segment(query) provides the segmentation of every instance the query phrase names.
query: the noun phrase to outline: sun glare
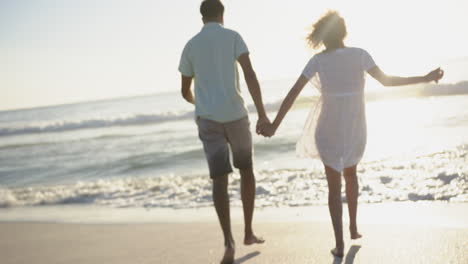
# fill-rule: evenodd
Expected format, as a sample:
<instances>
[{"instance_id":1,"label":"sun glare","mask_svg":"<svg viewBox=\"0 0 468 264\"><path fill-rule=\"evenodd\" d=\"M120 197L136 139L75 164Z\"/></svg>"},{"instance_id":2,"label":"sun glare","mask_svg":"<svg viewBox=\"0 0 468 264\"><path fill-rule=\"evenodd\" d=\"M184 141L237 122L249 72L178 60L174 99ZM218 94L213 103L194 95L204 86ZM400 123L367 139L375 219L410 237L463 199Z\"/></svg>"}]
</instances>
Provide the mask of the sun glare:
<instances>
[{"instance_id":1,"label":"sun glare","mask_svg":"<svg viewBox=\"0 0 468 264\"><path fill-rule=\"evenodd\" d=\"M3 6L2 10L10 10L12 16L3 16L4 25L11 25L2 28L0 57L7 61L8 66L0 77L0 86L9 88L0 104L3 109L53 104L112 97L173 91L178 89L177 62L184 44L202 25L196 2L184 3L184 9L177 3L153 4L104 1L97 6L81 3L72 4L63 2L59 7L52 8L44 1L35 1L37 7L41 7L45 13L30 12L29 6L19 4ZM317 2L307 0L295 1L293 5L278 1L261 0L255 1L240 0L236 1L226 1L225 26L240 32L248 45L254 66L261 81L272 80L290 80L297 77L310 57L315 51L306 45L305 38L310 31L310 26L328 9L338 10L345 19L348 27L347 45L361 47L369 51L379 66L388 74L401 75L420 75L435 67L448 67L447 59L467 58L468 35L465 28L468 22L464 13L468 8L468 1L445 0L442 5L436 0L420 1L378 1L364 0L356 1L334 0ZM456 69L446 70L445 80L460 80L465 74ZM379 86L370 82L368 88ZM175 13L180 16L168 15Z\"/></svg>"}]
</instances>

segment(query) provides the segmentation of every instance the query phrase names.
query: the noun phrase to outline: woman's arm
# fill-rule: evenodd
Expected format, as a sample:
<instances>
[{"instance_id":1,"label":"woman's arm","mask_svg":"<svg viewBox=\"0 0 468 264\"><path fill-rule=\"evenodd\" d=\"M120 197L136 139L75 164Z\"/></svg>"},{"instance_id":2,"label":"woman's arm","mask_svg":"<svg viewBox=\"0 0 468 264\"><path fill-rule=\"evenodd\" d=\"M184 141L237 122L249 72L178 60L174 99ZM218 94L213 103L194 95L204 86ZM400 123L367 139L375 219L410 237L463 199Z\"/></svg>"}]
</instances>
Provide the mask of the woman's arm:
<instances>
[{"instance_id":1,"label":"woman's arm","mask_svg":"<svg viewBox=\"0 0 468 264\"><path fill-rule=\"evenodd\" d=\"M385 86L400 86L420 83L433 81L437 82L444 76L444 71L439 68L436 69L424 76L409 77L405 77L391 76L387 75L377 66L376 66L368 70L368 73L375 79Z\"/></svg>"},{"instance_id":2,"label":"woman's arm","mask_svg":"<svg viewBox=\"0 0 468 264\"><path fill-rule=\"evenodd\" d=\"M278 113L274 121L271 125L266 125L261 128L261 134L269 137L273 136L287 113L290 109L298 96L309 80L303 75L301 75L296 82L287 95L282 103Z\"/></svg>"}]
</instances>

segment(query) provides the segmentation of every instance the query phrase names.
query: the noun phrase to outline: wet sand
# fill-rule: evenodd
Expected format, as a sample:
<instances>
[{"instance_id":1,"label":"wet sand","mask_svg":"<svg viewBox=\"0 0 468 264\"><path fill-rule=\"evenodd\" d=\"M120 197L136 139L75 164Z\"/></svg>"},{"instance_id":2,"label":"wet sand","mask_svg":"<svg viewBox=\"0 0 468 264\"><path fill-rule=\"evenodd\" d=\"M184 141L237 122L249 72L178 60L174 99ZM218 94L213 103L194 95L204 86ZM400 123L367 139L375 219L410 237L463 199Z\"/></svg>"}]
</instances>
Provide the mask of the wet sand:
<instances>
[{"instance_id":1,"label":"wet sand","mask_svg":"<svg viewBox=\"0 0 468 264\"><path fill-rule=\"evenodd\" d=\"M354 242L346 238L345 258L341 259L334 259L329 252L333 244L332 228L328 216L327 208L322 206L299 208L273 208L256 211L255 226L256 232L267 240L264 245L242 246L242 214L240 208L233 208L233 231L237 243L236 263L420 263L468 263L468 204L408 203L394 203L391 204L362 205L359 212L360 231L365 237ZM2 264L25 263L208 263L218 263L223 253L221 232L212 208L181 210L164 209L145 212L155 216L152 222L150 217L143 222L137 222L139 216L113 218L115 221L93 220L68 221L68 223L55 223L37 218L32 223L23 220L7 221L9 215L12 220L15 210L1 210L0 222L0 255ZM345 221L345 236L349 237ZM110 209L106 214L112 216Z\"/></svg>"}]
</instances>

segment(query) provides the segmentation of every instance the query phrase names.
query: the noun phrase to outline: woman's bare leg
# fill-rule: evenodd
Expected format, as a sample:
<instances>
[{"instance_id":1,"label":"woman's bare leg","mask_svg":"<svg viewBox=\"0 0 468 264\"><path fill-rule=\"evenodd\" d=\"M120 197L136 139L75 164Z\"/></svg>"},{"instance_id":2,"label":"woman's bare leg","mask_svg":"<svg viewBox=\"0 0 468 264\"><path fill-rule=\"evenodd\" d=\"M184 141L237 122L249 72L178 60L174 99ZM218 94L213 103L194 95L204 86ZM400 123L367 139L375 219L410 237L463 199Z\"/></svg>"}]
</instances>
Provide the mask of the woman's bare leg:
<instances>
[{"instance_id":1,"label":"woman's bare leg","mask_svg":"<svg viewBox=\"0 0 468 264\"><path fill-rule=\"evenodd\" d=\"M334 231L336 244L336 248L332 250L332 254L338 257L342 257L344 254L344 245L342 223L342 212L341 189L341 174L335 170L325 165L325 170L327 178L329 192L328 199L328 203L330 214L332 221Z\"/></svg>"},{"instance_id":2,"label":"woman's bare leg","mask_svg":"<svg viewBox=\"0 0 468 264\"><path fill-rule=\"evenodd\" d=\"M362 237L358 232L356 220L357 216L358 197L359 189L356 170L357 165L345 169L343 174L345 179L346 187L345 185L348 207L350 223L350 231L351 239L357 239Z\"/></svg>"}]
</instances>

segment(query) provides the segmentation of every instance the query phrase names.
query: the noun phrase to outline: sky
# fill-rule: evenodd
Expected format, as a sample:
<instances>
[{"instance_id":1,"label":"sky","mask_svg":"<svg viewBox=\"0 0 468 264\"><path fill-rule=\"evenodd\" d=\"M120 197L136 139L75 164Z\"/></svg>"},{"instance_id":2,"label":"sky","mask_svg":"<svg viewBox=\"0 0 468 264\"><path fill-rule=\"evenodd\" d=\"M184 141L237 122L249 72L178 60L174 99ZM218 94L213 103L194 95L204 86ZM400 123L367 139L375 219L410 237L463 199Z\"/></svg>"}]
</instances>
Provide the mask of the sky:
<instances>
[{"instance_id":1,"label":"sky","mask_svg":"<svg viewBox=\"0 0 468 264\"><path fill-rule=\"evenodd\" d=\"M178 92L180 88L180 76L177 68L181 52L186 42L202 28L199 10L200 0L60 0L1 0L0 8L0 110L26 108L137 95L154 94L170 91ZM276 0L225 0L225 27L236 30L242 35L249 48L254 67L260 80L280 80L297 78L305 65L315 51L306 46L305 38L313 23L328 9L338 10L345 19L348 27L346 45L361 47L369 51L379 66L388 74L403 75L424 74L433 68L468 60L468 37L466 33L468 1L460 0L437 1L433 0L354 0L331 0L323 1L301 0L282 1ZM460 72L448 71L445 82L460 80Z\"/></svg>"}]
</instances>

